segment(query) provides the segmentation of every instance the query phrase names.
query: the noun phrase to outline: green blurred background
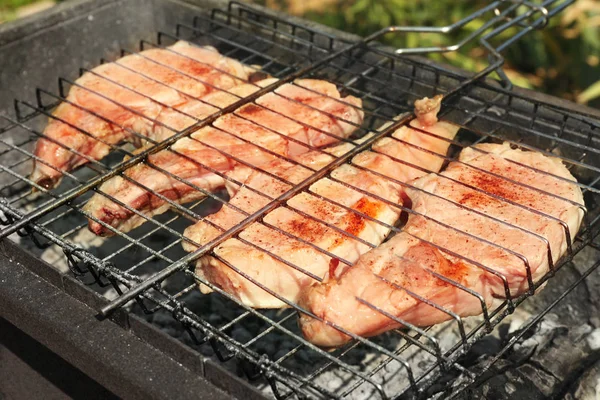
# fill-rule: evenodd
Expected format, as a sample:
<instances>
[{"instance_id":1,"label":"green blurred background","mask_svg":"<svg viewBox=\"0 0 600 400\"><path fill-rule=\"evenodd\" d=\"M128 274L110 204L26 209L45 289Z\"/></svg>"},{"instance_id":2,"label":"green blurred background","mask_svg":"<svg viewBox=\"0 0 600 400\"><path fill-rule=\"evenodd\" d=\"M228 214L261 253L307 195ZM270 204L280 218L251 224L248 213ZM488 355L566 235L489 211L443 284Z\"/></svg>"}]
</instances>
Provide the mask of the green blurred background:
<instances>
[{"instance_id":1,"label":"green blurred background","mask_svg":"<svg viewBox=\"0 0 600 400\"><path fill-rule=\"evenodd\" d=\"M505 71L515 84L595 107L600 109L600 0L578 0L551 21L545 29L530 33L506 51ZM253 0L259 4L281 10L346 31L356 33L363 36L390 25L406 25L443 26L457 21L489 3L481 0L282 0ZM388 44L399 47L432 46L453 44L485 22L485 17L474 21L458 32L447 35L397 35L385 39ZM485 54L481 48L473 45L458 52L434 55L437 60L471 71L481 70L486 64ZM53 5L58 0L0 0L0 22L14 19ZM505 31L499 41L515 34L515 29Z\"/></svg>"}]
</instances>

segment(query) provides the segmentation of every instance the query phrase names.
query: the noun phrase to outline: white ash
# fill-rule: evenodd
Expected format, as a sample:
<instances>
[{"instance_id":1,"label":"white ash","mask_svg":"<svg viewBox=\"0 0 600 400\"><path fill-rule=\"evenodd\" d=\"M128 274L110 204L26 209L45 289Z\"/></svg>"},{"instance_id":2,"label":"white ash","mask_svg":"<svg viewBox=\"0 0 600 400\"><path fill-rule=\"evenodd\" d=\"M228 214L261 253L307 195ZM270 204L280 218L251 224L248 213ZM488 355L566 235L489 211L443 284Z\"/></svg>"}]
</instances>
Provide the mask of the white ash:
<instances>
[{"instance_id":1,"label":"white ash","mask_svg":"<svg viewBox=\"0 0 600 400\"><path fill-rule=\"evenodd\" d=\"M600 400L600 360L584 372L575 384L573 384L573 388L565 395L565 400Z\"/></svg>"},{"instance_id":2,"label":"white ash","mask_svg":"<svg viewBox=\"0 0 600 400\"><path fill-rule=\"evenodd\" d=\"M509 398L511 389L505 385L511 381L517 390L523 390L524 385L536 383L532 396L541 393L551 393L558 385L559 379L520 359L540 353L539 357L560 357L564 355L552 349L560 349L570 357L562 367L566 372L570 365L592 353L597 352L600 345L598 314L600 303L600 278L595 273L546 316L538 326L491 368L498 374L477 386L474 393L492 393ZM459 361L463 367L476 371L484 366L502 347L509 337L520 332L521 328L562 292L586 268L599 257L597 251L585 249L575 260L576 269L569 265L560 270L545 289L523 303L489 335L475 344L470 352L462 356ZM400 394L408 387L406 368L398 361L390 361L374 373L376 367L389 358L360 344L340 359L360 373L372 374L371 378L382 386L389 396ZM124 239L95 237L84 227L67 238L101 258L109 258L117 267L127 269L149 256L133 246L114 257L109 257L127 243ZM184 304L201 318L218 328L223 326L245 312L241 307L217 294L203 295L195 289L181 297ZM202 355L217 360L214 351L208 343L197 346L184 329L169 312L161 311L146 315L136 303L131 302L129 308L167 333L198 350ZM276 360L295 348L300 343L283 333L274 330L248 347L252 350ZM354 374L334 365L310 380L339 396L360 380ZM309 376L328 361L305 345L280 365L302 376ZM234 340L245 344L269 328L269 324L252 315L243 319L225 331ZM435 363L436 357L412 344L398 356L410 366L417 378ZM443 353L461 341L456 322L448 321L427 331L439 341ZM23 246L29 248L61 271L66 271L67 265L62 249L54 245L42 251L35 249L30 239L15 238ZM283 326L300 336L295 316L291 310L266 310L259 313L275 321L280 321L288 316ZM164 282L163 287L172 294L194 284L192 278L184 272L178 272ZM372 340L393 353L407 343L398 333L388 333ZM362 383L346 399L364 399L379 398L372 384ZM145 278L165 267L165 261L153 260L134 270L138 276ZM165 236L152 235L144 243L153 248L160 249L165 247ZM452 368L438 380L460 382L465 380ZM467 333L483 320L481 316L464 319ZM86 220L78 213L69 213L67 223L80 225ZM263 379L253 383L267 395L272 396L270 387ZM429 395L443 397L445 385L433 385ZM233 373L243 375L235 361L229 361L223 365ZM116 296L116 292L110 288L95 288L109 298ZM150 229L150 223L131 234L138 238ZM431 343L421 337L420 343L433 350ZM175 250L179 257L185 254L178 243ZM575 343L577 351L569 353L567 345ZM330 354L338 357L342 350L338 350ZM169 219L172 213L160 218ZM313 397L316 392L306 391ZM546 353L541 354L539 349L545 349Z\"/></svg>"},{"instance_id":3,"label":"white ash","mask_svg":"<svg viewBox=\"0 0 600 400\"><path fill-rule=\"evenodd\" d=\"M600 350L600 328L597 328L592 332L588 335L586 339L591 350L596 351L596 350Z\"/></svg>"}]
</instances>

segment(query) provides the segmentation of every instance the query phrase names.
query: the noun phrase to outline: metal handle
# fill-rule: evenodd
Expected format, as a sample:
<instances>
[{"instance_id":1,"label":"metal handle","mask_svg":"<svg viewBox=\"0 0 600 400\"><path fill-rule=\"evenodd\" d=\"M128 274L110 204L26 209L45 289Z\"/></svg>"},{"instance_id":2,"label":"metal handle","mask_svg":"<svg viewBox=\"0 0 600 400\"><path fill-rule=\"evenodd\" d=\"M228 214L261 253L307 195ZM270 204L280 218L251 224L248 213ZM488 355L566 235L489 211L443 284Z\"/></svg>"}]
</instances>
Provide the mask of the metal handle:
<instances>
[{"instance_id":1,"label":"metal handle","mask_svg":"<svg viewBox=\"0 0 600 400\"><path fill-rule=\"evenodd\" d=\"M575 1L547 0L539 6L525 1L507 0L498 0L452 25L441 27L410 27L392 26L376 32L359 41L350 44L322 59L293 73L216 113L204 120L118 165L111 170L98 176L87 183L54 199L25 215L18 216L12 224L0 231L0 239L9 235L30 224L36 225L35 221L42 216L64 205L133 165L143 161L149 155L166 148L180 138L187 136L201 127L211 123L222 114L233 110L284 84L315 70L348 52L367 46L385 35L411 32L434 33L448 33L458 30L476 18L487 13L494 15L491 19L460 42L450 46L440 47L428 47L408 49L395 49L395 55L449 52L457 51L465 45L479 37L479 41L490 53L490 65L445 93L445 101L476 81L495 71L511 85L500 69L504 62L500 52L531 30L545 26L550 18ZM121 296L111 302L101 310L101 315L107 315L159 282L176 272L185 268L191 262L206 254L216 243L211 242L143 281L136 284ZM317 173L313 179L309 179L291 192L247 218L220 238L219 243L237 233L293 194L307 186L321 176ZM513 26L519 26L524 28L516 35L494 48L488 41ZM354 153L367 147L373 140L369 140L363 145L357 147L355 152L351 152L338 159L335 164L340 164L350 158ZM517 17L509 18L510 14L521 6L529 7L527 11ZM231 2L230 8L237 6L257 13L261 13L241 3ZM539 14L537 18L529 24L524 22Z\"/></svg>"}]
</instances>

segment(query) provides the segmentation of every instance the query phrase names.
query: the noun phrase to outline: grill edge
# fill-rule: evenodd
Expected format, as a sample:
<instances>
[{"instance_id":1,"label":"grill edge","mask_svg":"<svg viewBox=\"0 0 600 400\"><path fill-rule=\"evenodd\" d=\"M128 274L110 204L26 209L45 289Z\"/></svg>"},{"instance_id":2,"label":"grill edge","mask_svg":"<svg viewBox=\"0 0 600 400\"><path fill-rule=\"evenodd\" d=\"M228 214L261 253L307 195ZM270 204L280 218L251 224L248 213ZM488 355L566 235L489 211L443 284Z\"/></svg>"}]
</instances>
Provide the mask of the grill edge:
<instances>
[{"instance_id":1,"label":"grill edge","mask_svg":"<svg viewBox=\"0 0 600 400\"><path fill-rule=\"evenodd\" d=\"M80 285L75 284L67 283L63 283L65 289L73 294L78 291L74 289ZM567 109L571 109L575 111L575 106L567 102L560 101L556 101L556 104ZM540 97L540 95L528 91L516 89L517 92L522 93L526 96L531 97ZM57 281L57 276L53 273L51 273L41 272L49 277L53 276L52 280ZM591 115L600 115L596 110L583 111L587 112ZM88 301L88 305L90 299L96 297L91 295L85 294L87 295L79 296L80 297L87 297ZM19 96L21 96L23 92L22 86L19 90ZM65 282L69 280L68 279L64 277L60 281ZM583 110L577 106L576 111L580 112ZM33 267L41 271L46 269L44 268ZM215 376L219 376L219 373L214 373L214 372L210 375ZM93 306L97 308L98 304L95 300ZM147 336L146 339L153 337L151 336ZM217 371L220 367L216 366L217 369L214 371ZM67 289L71 285L71 290ZM88 293L83 291L80 293ZM204 374L208 374L206 370ZM220 3L222 5L226 3ZM548 98L544 98L545 101ZM210 365L213 362L209 362ZM554 99L551 100L554 102Z\"/></svg>"}]
</instances>

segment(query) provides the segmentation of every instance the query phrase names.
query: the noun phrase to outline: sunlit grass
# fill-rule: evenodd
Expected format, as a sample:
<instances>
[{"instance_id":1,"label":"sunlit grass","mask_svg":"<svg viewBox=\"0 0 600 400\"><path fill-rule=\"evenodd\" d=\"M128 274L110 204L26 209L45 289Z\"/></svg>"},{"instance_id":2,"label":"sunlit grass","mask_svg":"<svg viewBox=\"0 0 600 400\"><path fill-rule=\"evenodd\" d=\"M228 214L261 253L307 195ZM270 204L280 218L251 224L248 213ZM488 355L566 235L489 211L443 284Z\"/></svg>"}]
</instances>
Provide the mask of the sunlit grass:
<instances>
[{"instance_id":1,"label":"sunlit grass","mask_svg":"<svg viewBox=\"0 0 600 400\"><path fill-rule=\"evenodd\" d=\"M42 1L38 0L0 0L0 23L10 21L22 16L23 12L28 6L32 6ZM55 3L64 0L42 0L46 3Z\"/></svg>"},{"instance_id":2,"label":"sunlit grass","mask_svg":"<svg viewBox=\"0 0 600 400\"><path fill-rule=\"evenodd\" d=\"M600 0L578 0L553 19L544 30L529 33L505 52L506 59L505 72L516 85L533 89L600 108ZM364 36L390 25L418 26L444 26L459 20L489 3L483 0L257 0L253 2L282 10L349 32ZM389 36L384 39L387 44L397 47L444 46L456 43L486 22L489 15L474 20L459 31L445 35L412 34ZM487 65L486 55L480 47L472 46L460 52L434 55L433 59L471 71L479 71ZM0 22L15 19L21 7L30 5L40 0L0 0ZM510 28L496 38L496 43L506 40L517 32L516 28Z\"/></svg>"},{"instance_id":3,"label":"sunlit grass","mask_svg":"<svg viewBox=\"0 0 600 400\"><path fill-rule=\"evenodd\" d=\"M506 61L505 72L516 85L534 89L600 108L600 0L579 0L552 19L545 29L529 33L505 52ZM301 0L254 0L270 7L276 7L345 31L365 36L389 25L416 26L444 26L455 22L490 3L483 0L323 0L316 2ZM445 46L454 44L484 24L491 15L486 15L474 20L459 31L444 35L428 34L406 34L385 37L384 42L395 47L412 47ZM469 71L479 71L487 66L487 57L480 47L470 47L455 53L448 53L431 56L434 60L447 63ZM499 43L517 34L517 28L510 28L498 36L494 42ZM522 7L516 13L524 12L526 8Z\"/></svg>"}]
</instances>

